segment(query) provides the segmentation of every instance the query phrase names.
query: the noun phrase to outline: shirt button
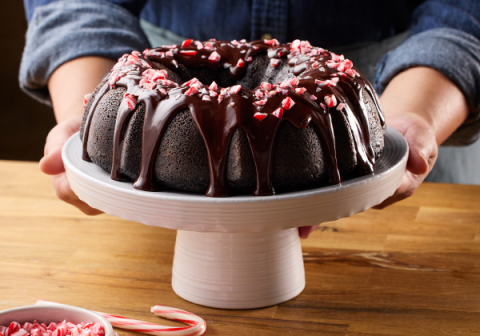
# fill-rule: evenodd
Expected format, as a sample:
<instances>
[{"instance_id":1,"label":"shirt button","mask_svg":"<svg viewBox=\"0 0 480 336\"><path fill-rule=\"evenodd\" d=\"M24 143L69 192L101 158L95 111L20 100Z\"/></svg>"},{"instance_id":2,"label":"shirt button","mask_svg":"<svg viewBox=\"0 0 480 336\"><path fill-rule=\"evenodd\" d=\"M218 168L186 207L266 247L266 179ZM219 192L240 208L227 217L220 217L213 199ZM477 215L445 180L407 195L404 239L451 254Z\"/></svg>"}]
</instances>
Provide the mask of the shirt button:
<instances>
[{"instance_id":1,"label":"shirt button","mask_svg":"<svg viewBox=\"0 0 480 336\"><path fill-rule=\"evenodd\" d=\"M266 33L262 35L261 38L263 40L270 40L274 37L270 34L268 33Z\"/></svg>"}]
</instances>

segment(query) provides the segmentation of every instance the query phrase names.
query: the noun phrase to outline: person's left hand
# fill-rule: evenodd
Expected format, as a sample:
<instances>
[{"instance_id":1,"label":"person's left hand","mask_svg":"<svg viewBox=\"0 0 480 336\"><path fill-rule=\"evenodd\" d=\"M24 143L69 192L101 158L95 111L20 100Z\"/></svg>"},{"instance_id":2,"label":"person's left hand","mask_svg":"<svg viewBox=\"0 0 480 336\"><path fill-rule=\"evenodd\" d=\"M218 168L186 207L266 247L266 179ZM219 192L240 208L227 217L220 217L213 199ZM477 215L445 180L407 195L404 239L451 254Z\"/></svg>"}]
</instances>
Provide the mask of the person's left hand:
<instances>
[{"instance_id":1,"label":"person's left hand","mask_svg":"<svg viewBox=\"0 0 480 336\"><path fill-rule=\"evenodd\" d=\"M403 176L401 185L392 196L388 198L380 204L374 207L376 209L382 209L396 202L412 196L415 191L424 180L432 169L436 161L438 154L438 147L434 130L419 114L408 113L387 116L387 124L399 131L405 138L409 147L409 152L406 170Z\"/></svg>"}]
</instances>

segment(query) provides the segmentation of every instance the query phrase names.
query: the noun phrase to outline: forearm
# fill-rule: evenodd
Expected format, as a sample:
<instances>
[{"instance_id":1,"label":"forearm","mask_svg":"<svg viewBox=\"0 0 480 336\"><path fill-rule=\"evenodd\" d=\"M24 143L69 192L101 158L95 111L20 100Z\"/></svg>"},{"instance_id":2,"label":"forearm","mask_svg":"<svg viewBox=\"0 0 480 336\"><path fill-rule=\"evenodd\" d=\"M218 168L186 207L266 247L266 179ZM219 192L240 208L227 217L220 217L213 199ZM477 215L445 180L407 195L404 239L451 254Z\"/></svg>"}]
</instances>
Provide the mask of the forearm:
<instances>
[{"instance_id":1,"label":"forearm","mask_svg":"<svg viewBox=\"0 0 480 336\"><path fill-rule=\"evenodd\" d=\"M431 127L434 132L438 146L445 141L466 119L469 113L468 104L461 90L445 76L436 70L425 67L414 67L400 73L391 80L381 97L381 102L387 118L388 124L388 119L395 115L407 113L413 113L423 118Z\"/></svg>"},{"instance_id":2,"label":"forearm","mask_svg":"<svg viewBox=\"0 0 480 336\"><path fill-rule=\"evenodd\" d=\"M74 115L79 115L83 114L83 98L85 94L92 93L95 88L100 82L106 73L112 68L115 63L113 60L107 58L92 56L88 56L75 59L66 63L57 68L50 77L48 83L48 87L52 101L55 115L57 122L59 123Z\"/></svg>"}]
</instances>

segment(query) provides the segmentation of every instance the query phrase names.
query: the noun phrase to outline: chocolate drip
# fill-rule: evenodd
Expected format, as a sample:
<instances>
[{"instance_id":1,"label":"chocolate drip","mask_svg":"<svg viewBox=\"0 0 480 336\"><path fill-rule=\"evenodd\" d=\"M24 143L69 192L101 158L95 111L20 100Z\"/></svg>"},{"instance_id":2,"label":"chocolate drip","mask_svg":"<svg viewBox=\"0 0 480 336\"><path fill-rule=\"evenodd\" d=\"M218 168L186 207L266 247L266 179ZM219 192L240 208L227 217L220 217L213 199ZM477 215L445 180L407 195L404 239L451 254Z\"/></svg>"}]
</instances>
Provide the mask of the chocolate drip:
<instances>
[{"instance_id":1,"label":"chocolate drip","mask_svg":"<svg viewBox=\"0 0 480 336\"><path fill-rule=\"evenodd\" d=\"M126 100L122 100L117 113L115 129L114 128L113 151L113 155L111 177L114 180L122 180L120 173L121 155L123 147L125 133L130 119L133 114L134 110L129 107ZM125 95L132 95L136 97L136 104L143 102L145 104L146 110L151 110L151 105L158 102L161 98L161 94L156 91L148 91L140 89L137 85L137 80L130 78L122 78L115 84L120 87L125 86L127 87L127 91Z\"/></svg>"},{"instance_id":2,"label":"chocolate drip","mask_svg":"<svg viewBox=\"0 0 480 336\"><path fill-rule=\"evenodd\" d=\"M351 62L320 48L313 48L306 42L295 41L291 44L280 45L275 40L263 41L202 42L186 40L183 47L167 46L123 56L113 70L109 81L100 89L90 107L86 121L83 142L83 159L88 160L87 147L89 131L94 112L99 102L112 86L127 87L126 93L118 109L114 133L113 155L111 175L112 179L121 179L120 168L124 139L128 124L138 103L145 103L140 173L133 187L142 190L154 191L160 189L153 176L155 157L164 133L173 117L183 109L188 109L204 141L208 156L210 183L205 195L215 197L227 196L226 164L229 145L234 131L240 127L245 131L254 160L256 173L256 184L253 195L271 195L275 193L272 183L272 154L276 134L281 123L287 120L298 128L305 128L312 122L317 129L322 146L325 150L325 162L330 184L341 183L331 113L344 113L350 124L356 150L359 170L364 173L373 173L375 155L371 145L368 112L362 98L362 91L366 90L376 105L383 127L384 120L376 95L367 80L353 68ZM159 64L170 69L178 68L178 62L190 67L229 68L233 77L241 76L247 65L257 53L267 53L271 60L271 66L277 66L282 58L287 58L292 73L297 76L275 85L265 83L251 90L238 86L227 88L218 88L214 82L208 87L193 79L179 87L176 83L169 81L165 70L153 70L151 65Z\"/></svg>"}]
</instances>

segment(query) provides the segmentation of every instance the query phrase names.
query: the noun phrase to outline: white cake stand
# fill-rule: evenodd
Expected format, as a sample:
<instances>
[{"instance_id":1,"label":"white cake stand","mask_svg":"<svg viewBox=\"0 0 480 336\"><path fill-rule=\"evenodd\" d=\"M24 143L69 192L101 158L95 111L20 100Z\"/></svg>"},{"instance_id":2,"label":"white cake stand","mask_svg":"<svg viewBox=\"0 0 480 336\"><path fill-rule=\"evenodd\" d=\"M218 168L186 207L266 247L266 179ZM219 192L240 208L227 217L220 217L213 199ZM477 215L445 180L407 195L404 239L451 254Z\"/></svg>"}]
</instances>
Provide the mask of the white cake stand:
<instances>
[{"instance_id":1,"label":"white cake stand","mask_svg":"<svg viewBox=\"0 0 480 336\"><path fill-rule=\"evenodd\" d=\"M150 225L178 230L173 264L172 287L177 294L188 301L210 307L232 309L258 308L277 304L296 297L305 287L305 278L301 247L296 228L334 220L360 212L380 203L393 194L401 182L408 156L408 146L404 138L392 128L388 128L385 140L385 148L373 174L343 182L339 185L304 191L264 197L244 196L224 198L215 198L171 192L146 192L133 189L131 183L110 180L109 174L94 164L81 160L82 145L77 133L69 139L63 149L63 160L72 190L86 203L111 215Z\"/></svg>"}]
</instances>

